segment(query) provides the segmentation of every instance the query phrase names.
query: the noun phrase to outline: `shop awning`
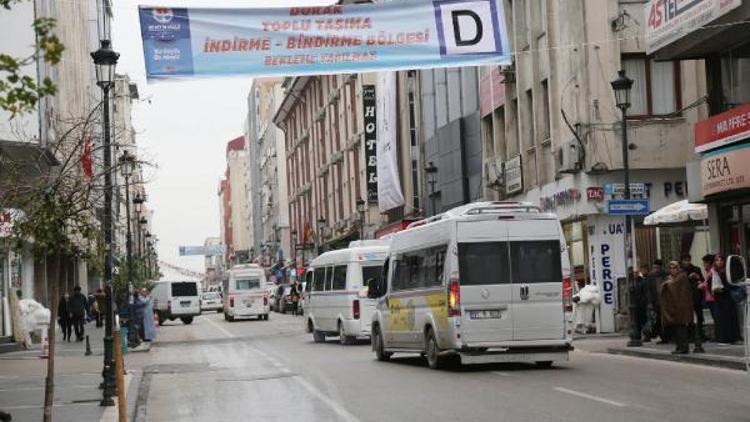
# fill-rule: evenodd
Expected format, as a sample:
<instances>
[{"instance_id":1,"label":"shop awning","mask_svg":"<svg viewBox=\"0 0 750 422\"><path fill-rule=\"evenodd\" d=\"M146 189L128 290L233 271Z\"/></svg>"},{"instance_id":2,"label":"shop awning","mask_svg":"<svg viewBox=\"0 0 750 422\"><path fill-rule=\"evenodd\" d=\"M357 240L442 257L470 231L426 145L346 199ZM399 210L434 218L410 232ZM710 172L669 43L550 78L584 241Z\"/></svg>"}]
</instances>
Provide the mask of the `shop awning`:
<instances>
[{"instance_id":1,"label":"shop awning","mask_svg":"<svg viewBox=\"0 0 750 422\"><path fill-rule=\"evenodd\" d=\"M675 224L693 221L703 221L708 219L708 212L706 204L691 203L686 200L682 200L666 206L656 211L645 217L644 222L645 225L654 225Z\"/></svg>"}]
</instances>

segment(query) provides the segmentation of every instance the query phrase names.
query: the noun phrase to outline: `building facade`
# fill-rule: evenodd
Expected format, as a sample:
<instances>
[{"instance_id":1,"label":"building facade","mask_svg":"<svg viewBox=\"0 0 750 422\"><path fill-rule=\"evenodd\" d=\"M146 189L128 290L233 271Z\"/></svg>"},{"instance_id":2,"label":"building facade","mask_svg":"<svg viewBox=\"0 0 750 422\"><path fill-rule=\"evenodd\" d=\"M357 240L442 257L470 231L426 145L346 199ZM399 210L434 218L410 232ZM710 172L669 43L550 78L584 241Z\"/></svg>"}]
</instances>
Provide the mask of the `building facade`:
<instances>
[{"instance_id":1,"label":"building facade","mask_svg":"<svg viewBox=\"0 0 750 422\"><path fill-rule=\"evenodd\" d=\"M218 192L223 219L222 228L226 250L227 265L249 262L251 254L249 209L250 205L248 198L248 168L250 164L245 144L245 136L240 136L228 142L226 148L226 159L227 165L225 173L225 179L221 181Z\"/></svg>"},{"instance_id":2,"label":"building facade","mask_svg":"<svg viewBox=\"0 0 750 422\"><path fill-rule=\"evenodd\" d=\"M482 190L487 198L528 201L558 215L562 221L576 278L581 283L595 282L601 286L604 300L597 319L601 332L618 330L625 308L625 270L624 217L609 214L608 202L622 197L623 166L622 153L622 116L616 106L611 82L622 68L634 82L628 119L630 181L634 184L633 197L647 200L653 210L687 197L688 187L685 166L693 157L689 139L695 123L705 111L706 86L702 61L658 62L646 53L643 40L645 24L642 2L609 0L565 2L518 0L508 3L507 18L514 53L512 66L483 68L480 81L483 172ZM681 253L700 249L702 236L691 236L692 242L680 242L683 233L665 231L657 237L657 229L642 226L642 216L635 219L634 265L653 262L655 258L676 259Z\"/></svg>"},{"instance_id":3,"label":"building facade","mask_svg":"<svg viewBox=\"0 0 750 422\"><path fill-rule=\"evenodd\" d=\"M747 165L750 159L750 40L747 35L747 22L750 18L750 1L744 0L724 1L705 0L698 2L706 17L702 26L696 26L694 22L687 21L674 28L666 27L660 22L654 22L647 28L653 37L647 36L647 41L652 40L656 46L653 54L659 59L678 64L697 58L704 59L705 68L709 116L697 122L688 137L697 156L688 168L691 201L708 203L710 234L710 252L741 255L747 261L750 257L750 176ZM658 9L658 5L650 2L644 6L644 15ZM665 34L665 40L657 38L654 34Z\"/></svg>"},{"instance_id":4,"label":"building facade","mask_svg":"<svg viewBox=\"0 0 750 422\"><path fill-rule=\"evenodd\" d=\"M363 86L373 86L376 80L372 74L341 74L287 78L282 85L284 92L273 121L284 132L292 254L299 267L322 250L341 247L363 235L371 238L381 221L376 205L366 200L365 156L363 102ZM358 212L357 201L364 201L364 212Z\"/></svg>"}]
</instances>

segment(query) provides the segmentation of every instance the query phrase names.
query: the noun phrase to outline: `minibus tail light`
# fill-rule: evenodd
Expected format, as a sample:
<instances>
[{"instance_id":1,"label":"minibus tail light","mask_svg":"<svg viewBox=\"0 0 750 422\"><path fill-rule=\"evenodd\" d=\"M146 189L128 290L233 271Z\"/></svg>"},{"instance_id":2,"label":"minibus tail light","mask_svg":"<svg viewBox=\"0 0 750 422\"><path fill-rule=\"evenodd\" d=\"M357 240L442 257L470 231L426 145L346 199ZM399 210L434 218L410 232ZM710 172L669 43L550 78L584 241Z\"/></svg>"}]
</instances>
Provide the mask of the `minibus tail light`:
<instances>
[{"instance_id":1,"label":"minibus tail light","mask_svg":"<svg viewBox=\"0 0 750 422\"><path fill-rule=\"evenodd\" d=\"M263 300L264 306L268 305L268 295L264 295Z\"/></svg>"},{"instance_id":2,"label":"minibus tail light","mask_svg":"<svg viewBox=\"0 0 750 422\"><path fill-rule=\"evenodd\" d=\"M458 279L454 279L450 281L448 292L448 316L461 316L460 305L460 285Z\"/></svg>"},{"instance_id":3,"label":"minibus tail light","mask_svg":"<svg viewBox=\"0 0 750 422\"><path fill-rule=\"evenodd\" d=\"M562 289L563 307L565 312L573 312L572 297L572 283L570 278L564 278L562 284Z\"/></svg>"},{"instance_id":4,"label":"minibus tail light","mask_svg":"<svg viewBox=\"0 0 750 422\"><path fill-rule=\"evenodd\" d=\"M360 319L360 301L356 299L352 302L353 319Z\"/></svg>"},{"instance_id":5,"label":"minibus tail light","mask_svg":"<svg viewBox=\"0 0 750 422\"><path fill-rule=\"evenodd\" d=\"M234 295L230 295L229 298L229 305L230 307L234 307L235 296Z\"/></svg>"}]
</instances>

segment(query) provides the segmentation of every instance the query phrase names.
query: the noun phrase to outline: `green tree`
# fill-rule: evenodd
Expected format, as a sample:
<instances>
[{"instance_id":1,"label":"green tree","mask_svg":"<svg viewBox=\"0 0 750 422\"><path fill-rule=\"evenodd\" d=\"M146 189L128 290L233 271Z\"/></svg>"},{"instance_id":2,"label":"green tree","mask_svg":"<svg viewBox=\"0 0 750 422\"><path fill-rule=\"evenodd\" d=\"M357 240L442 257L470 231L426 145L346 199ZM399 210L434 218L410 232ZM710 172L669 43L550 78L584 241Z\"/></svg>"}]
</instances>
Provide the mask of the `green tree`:
<instances>
[{"instance_id":1,"label":"green tree","mask_svg":"<svg viewBox=\"0 0 750 422\"><path fill-rule=\"evenodd\" d=\"M13 56L0 52L0 109L10 112L14 116L31 111L42 97L54 95L57 87L49 77L44 77L40 82L34 77L25 74L24 69L41 62L51 65L56 65L61 60L64 49L63 45L54 32L56 22L54 18L46 17L37 17L32 23L37 42L32 53L24 57ZM6 10L11 10L12 6L27 0L0 0L0 6Z\"/></svg>"}]
</instances>

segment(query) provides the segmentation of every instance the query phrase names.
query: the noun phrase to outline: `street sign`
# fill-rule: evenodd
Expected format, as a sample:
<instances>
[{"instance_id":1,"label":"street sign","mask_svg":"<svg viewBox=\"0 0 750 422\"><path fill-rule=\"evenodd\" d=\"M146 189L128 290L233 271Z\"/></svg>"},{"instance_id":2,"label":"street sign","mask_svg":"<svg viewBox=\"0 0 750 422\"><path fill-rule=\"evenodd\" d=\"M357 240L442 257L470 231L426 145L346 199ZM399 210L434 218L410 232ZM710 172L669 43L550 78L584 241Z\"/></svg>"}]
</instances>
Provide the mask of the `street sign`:
<instances>
[{"instance_id":1,"label":"street sign","mask_svg":"<svg viewBox=\"0 0 750 422\"><path fill-rule=\"evenodd\" d=\"M612 196L615 195L624 195L624 183L609 183L604 185L605 194ZM646 191L646 187L645 183L636 183L630 182L630 191L631 195L641 196L645 195Z\"/></svg>"},{"instance_id":2,"label":"street sign","mask_svg":"<svg viewBox=\"0 0 750 422\"><path fill-rule=\"evenodd\" d=\"M634 199L626 200L610 200L608 203L607 213L613 215L646 215L650 213L650 204L648 199Z\"/></svg>"}]
</instances>

